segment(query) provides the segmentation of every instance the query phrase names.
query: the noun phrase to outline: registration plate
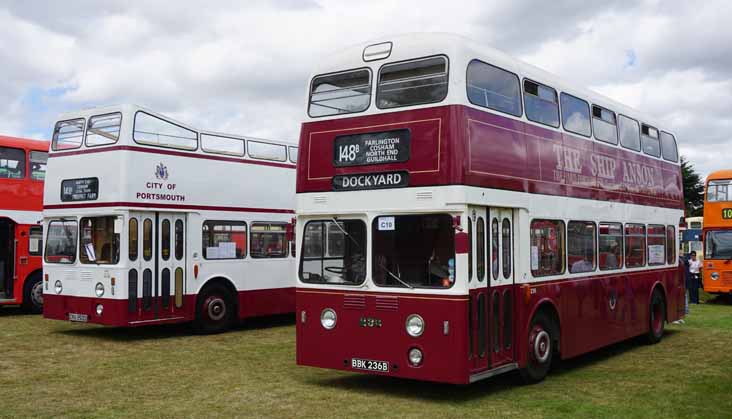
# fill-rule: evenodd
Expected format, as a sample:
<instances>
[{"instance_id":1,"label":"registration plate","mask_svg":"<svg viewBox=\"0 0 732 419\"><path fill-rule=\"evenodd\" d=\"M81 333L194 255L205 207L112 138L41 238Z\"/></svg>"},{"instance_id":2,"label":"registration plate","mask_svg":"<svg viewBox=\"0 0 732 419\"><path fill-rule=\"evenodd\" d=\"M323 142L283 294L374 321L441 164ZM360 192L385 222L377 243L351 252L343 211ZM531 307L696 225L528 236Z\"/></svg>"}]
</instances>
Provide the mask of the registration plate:
<instances>
[{"instance_id":1,"label":"registration plate","mask_svg":"<svg viewBox=\"0 0 732 419\"><path fill-rule=\"evenodd\" d=\"M88 320L88 316L87 314L69 313L69 321L76 322L87 322Z\"/></svg>"},{"instance_id":2,"label":"registration plate","mask_svg":"<svg viewBox=\"0 0 732 419\"><path fill-rule=\"evenodd\" d=\"M356 358L352 358L351 363L351 367L354 369L382 372L389 372L389 363L386 361L379 361L362 359Z\"/></svg>"}]
</instances>

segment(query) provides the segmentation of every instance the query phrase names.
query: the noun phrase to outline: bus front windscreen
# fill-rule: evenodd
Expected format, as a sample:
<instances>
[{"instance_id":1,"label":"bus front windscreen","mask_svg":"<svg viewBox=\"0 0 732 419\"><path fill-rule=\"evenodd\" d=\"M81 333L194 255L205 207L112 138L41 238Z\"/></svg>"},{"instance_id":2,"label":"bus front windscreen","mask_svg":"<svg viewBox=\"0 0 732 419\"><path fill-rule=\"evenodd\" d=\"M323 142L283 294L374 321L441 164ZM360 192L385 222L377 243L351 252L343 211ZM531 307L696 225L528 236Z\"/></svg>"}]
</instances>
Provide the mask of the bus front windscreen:
<instances>
[{"instance_id":1,"label":"bus front windscreen","mask_svg":"<svg viewBox=\"0 0 732 419\"><path fill-rule=\"evenodd\" d=\"M372 226L373 248L373 279L376 286L411 288L450 288L455 281L455 246L453 221L451 216L446 214L419 215L382 216L375 218Z\"/></svg>"},{"instance_id":2,"label":"bus front windscreen","mask_svg":"<svg viewBox=\"0 0 732 419\"><path fill-rule=\"evenodd\" d=\"M706 233L704 242L705 244L705 259L732 259L732 230L722 230L718 231L710 231Z\"/></svg>"},{"instance_id":3,"label":"bus front windscreen","mask_svg":"<svg viewBox=\"0 0 732 419\"><path fill-rule=\"evenodd\" d=\"M51 220L48 225L48 229L45 252L44 253L46 262L51 263L74 263L76 258L77 222L72 220Z\"/></svg>"},{"instance_id":4,"label":"bus front windscreen","mask_svg":"<svg viewBox=\"0 0 732 419\"><path fill-rule=\"evenodd\" d=\"M304 230L299 275L302 282L309 283L323 283L349 285L361 285L365 279L366 265L366 231L365 222L358 220L329 220L327 221L311 221L307 223Z\"/></svg>"}]
</instances>

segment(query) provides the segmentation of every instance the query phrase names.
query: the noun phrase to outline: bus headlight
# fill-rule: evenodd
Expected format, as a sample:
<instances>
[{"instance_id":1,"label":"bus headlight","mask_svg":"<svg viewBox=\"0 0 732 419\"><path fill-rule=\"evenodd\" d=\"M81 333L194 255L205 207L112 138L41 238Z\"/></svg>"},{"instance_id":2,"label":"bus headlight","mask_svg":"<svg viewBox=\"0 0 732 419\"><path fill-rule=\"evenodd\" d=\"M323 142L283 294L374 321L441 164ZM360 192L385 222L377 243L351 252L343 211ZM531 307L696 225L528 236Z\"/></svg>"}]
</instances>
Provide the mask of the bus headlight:
<instances>
[{"instance_id":1,"label":"bus headlight","mask_svg":"<svg viewBox=\"0 0 732 419\"><path fill-rule=\"evenodd\" d=\"M100 282L96 284L95 289L95 293L97 297L101 298L104 294L105 291L104 286L104 285Z\"/></svg>"},{"instance_id":2,"label":"bus headlight","mask_svg":"<svg viewBox=\"0 0 732 419\"><path fill-rule=\"evenodd\" d=\"M96 312L97 316L102 316L103 310L103 305L101 304L97 304L96 307Z\"/></svg>"},{"instance_id":3,"label":"bus headlight","mask_svg":"<svg viewBox=\"0 0 732 419\"><path fill-rule=\"evenodd\" d=\"M416 367L420 365L422 365L421 364L423 360L423 354L421 350L417 348L411 348L408 354L409 361L411 365Z\"/></svg>"},{"instance_id":4,"label":"bus headlight","mask_svg":"<svg viewBox=\"0 0 732 419\"><path fill-rule=\"evenodd\" d=\"M424 321L421 316L416 314L412 314L407 318L406 325L406 330L409 335L413 337L419 337L423 333L424 329Z\"/></svg>"},{"instance_id":5,"label":"bus headlight","mask_svg":"<svg viewBox=\"0 0 732 419\"><path fill-rule=\"evenodd\" d=\"M717 272L712 272L710 276L712 280L716 280L715 281L719 279L719 273Z\"/></svg>"},{"instance_id":6,"label":"bus headlight","mask_svg":"<svg viewBox=\"0 0 732 419\"><path fill-rule=\"evenodd\" d=\"M327 308L322 311L320 318L321 324L325 329L330 330L334 328L336 324L337 320L337 316L335 311L331 308Z\"/></svg>"},{"instance_id":7,"label":"bus headlight","mask_svg":"<svg viewBox=\"0 0 732 419\"><path fill-rule=\"evenodd\" d=\"M56 280L54 286L54 290L56 294L60 294L61 293L63 289L62 284L60 280Z\"/></svg>"}]
</instances>

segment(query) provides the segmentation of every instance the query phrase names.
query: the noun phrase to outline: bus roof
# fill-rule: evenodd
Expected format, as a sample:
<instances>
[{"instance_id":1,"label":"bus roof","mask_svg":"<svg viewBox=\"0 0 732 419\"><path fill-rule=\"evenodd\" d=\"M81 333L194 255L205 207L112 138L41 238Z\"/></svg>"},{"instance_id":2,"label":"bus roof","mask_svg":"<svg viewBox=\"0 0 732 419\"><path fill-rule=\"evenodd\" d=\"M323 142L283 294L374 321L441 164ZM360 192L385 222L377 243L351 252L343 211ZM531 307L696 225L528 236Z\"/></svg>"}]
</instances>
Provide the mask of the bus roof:
<instances>
[{"instance_id":1,"label":"bus roof","mask_svg":"<svg viewBox=\"0 0 732 419\"><path fill-rule=\"evenodd\" d=\"M721 170L715 171L711 173L707 176L707 182L711 180L732 179L732 169L724 169L726 170Z\"/></svg>"},{"instance_id":2,"label":"bus roof","mask_svg":"<svg viewBox=\"0 0 732 419\"><path fill-rule=\"evenodd\" d=\"M38 151L48 152L50 142L43 140L31 139L15 137L0 135L0 145L7 147L19 148L23 148L29 150Z\"/></svg>"},{"instance_id":3,"label":"bus roof","mask_svg":"<svg viewBox=\"0 0 732 419\"><path fill-rule=\"evenodd\" d=\"M451 82L465 82L465 68L471 60L477 59L513 72L522 77L546 84L560 91L575 95L592 103L634 118L670 133L657 119L653 117L598 93L520 60L502 51L479 43L463 36L447 33L410 33L398 35L387 36L343 48L321 60L314 75L341 71L363 67L372 67L375 75L382 64L435 55L447 55L451 66L456 66L457 70L450 73ZM373 60L366 63L363 59L363 50L370 45L392 42L391 52L387 59Z\"/></svg>"}]
</instances>

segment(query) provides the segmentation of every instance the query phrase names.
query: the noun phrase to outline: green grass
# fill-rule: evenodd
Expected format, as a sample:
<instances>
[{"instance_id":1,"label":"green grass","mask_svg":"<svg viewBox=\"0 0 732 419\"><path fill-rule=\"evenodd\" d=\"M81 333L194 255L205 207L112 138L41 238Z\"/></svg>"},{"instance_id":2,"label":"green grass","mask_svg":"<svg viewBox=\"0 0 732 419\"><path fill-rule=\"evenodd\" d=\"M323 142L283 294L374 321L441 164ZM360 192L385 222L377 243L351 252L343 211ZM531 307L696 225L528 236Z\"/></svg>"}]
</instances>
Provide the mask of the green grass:
<instances>
[{"instance_id":1,"label":"green grass","mask_svg":"<svg viewBox=\"0 0 732 419\"><path fill-rule=\"evenodd\" d=\"M294 366L294 323L291 316L248 321L230 333L211 336L193 336L185 326L115 329L58 322L20 313L17 309L0 308L0 416L15 417L301 417L324 418L363 417L469 417L532 418L536 417L699 418L732 418L732 304L711 303L693 306L685 325L670 325L662 342L651 347L633 339L560 364L543 383L524 387L515 373L467 386L439 385Z\"/></svg>"}]
</instances>

